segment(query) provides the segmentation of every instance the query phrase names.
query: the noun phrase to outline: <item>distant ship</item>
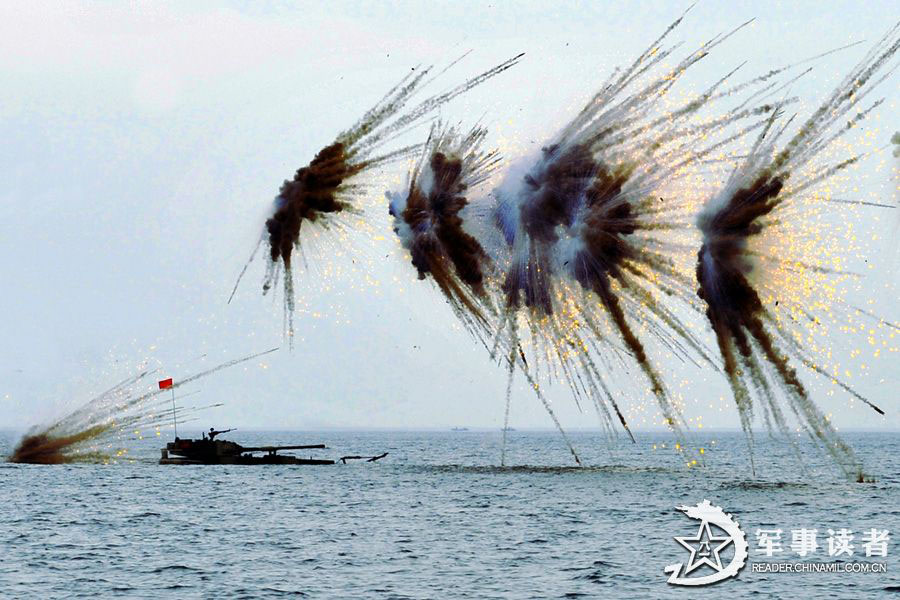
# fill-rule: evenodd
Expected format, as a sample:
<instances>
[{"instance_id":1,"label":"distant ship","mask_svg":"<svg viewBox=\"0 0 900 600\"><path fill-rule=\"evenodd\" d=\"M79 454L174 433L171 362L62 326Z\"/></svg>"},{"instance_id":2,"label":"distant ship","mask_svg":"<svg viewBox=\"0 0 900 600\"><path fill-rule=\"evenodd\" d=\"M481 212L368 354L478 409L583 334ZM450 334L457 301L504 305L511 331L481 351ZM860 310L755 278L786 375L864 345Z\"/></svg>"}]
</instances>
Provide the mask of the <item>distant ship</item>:
<instances>
[{"instance_id":1,"label":"distant ship","mask_svg":"<svg viewBox=\"0 0 900 600\"><path fill-rule=\"evenodd\" d=\"M208 438L204 435L203 439L181 439L177 437L162 450L159 464L194 465L225 464L257 465L264 464L321 465L331 465L337 462L345 463L350 460L364 460L368 462L374 462L387 456L387 452L376 456L344 456L337 460L317 458L302 458L291 455L279 455L279 451L296 450L326 449L325 444L276 446L245 447L231 441Z\"/></svg>"},{"instance_id":2,"label":"distant ship","mask_svg":"<svg viewBox=\"0 0 900 600\"><path fill-rule=\"evenodd\" d=\"M469 431L469 428L467 427L454 427L450 430L456 432L464 432Z\"/></svg>"}]
</instances>

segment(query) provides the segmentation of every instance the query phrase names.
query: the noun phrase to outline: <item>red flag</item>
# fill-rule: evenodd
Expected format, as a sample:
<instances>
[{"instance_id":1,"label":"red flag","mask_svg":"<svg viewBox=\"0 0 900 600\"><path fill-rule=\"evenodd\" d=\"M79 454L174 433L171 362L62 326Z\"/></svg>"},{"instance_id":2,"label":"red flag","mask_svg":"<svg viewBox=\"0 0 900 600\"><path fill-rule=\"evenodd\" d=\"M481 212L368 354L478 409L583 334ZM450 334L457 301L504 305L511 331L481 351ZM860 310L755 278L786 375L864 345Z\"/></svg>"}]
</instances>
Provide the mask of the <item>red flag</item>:
<instances>
[{"instance_id":1,"label":"red flag","mask_svg":"<svg viewBox=\"0 0 900 600\"><path fill-rule=\"evenodd\" d=\"M172 377L167 379L161 380L158 382L159 388L160 390L170 388L173 386L173 381Z\"/></svg>"}]
</instances>

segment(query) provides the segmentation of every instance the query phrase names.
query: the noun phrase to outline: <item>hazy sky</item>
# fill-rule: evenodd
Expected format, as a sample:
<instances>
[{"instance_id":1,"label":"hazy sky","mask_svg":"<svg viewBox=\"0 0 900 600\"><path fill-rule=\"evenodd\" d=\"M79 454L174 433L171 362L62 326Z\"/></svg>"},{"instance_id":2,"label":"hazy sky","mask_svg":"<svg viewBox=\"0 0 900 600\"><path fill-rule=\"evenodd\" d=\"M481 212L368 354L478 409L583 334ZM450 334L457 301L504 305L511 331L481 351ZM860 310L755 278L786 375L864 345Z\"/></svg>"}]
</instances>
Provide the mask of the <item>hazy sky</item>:
<instances>
[{"instance_id":1,"label":"hazy sky","mask_svg":"<svg viewBox=\"0 0 900 600\"><path fill-rule=\"evenodd\" d=\"M256 3L76 3L28 1L0 3L0 427L20 428L50 417L110 386L148 355L163 363L165 375L177 378L219 361L283 344L280 301L261 296L262 262L251 268L233 304L226 305L228 294L261 229L266 211L281 182L356 119L414 65L447 62L468 50L474 51L435 87L451 85L520 52L527 52L522 64L453 103L444 112L449 119L482 120L505 149L538 145L573 113L617 65L634 58L688 5L669 2L522 3L518 2L260 4ZM299 313L295 348L254 363L198 383L200 402L226 402L207 418L222 427L501 426L506 375L463 330L431 285L420 282L391 237L386 216L376 223L386 238L365 247L377 285L352 286L349 276L322 285L313 271L296 275L306 305L320 314ZM695 7L674 37L690 48L755 16L755 23L701 62L687 81L700 88L746 60L747 76L856 40L876 40L899 15L896 2L705 2ZM900 427L896 354L858 385L890 413L883 419L863 407L846 408L846 395L818 399L841 427ZM882 315L898 323L896 215L886 215L864 287ZM862 45L817 62L814 73L791 89L811 104L823 96L866 51ZM692 393L705 427L738 427L725 382L711 374ZM892 193L891 166L876 157L861 166L859 197ZM552 426L537 400L520 383L511 413L513 426ZM897 75L878 90L888 100L871 126L887 143L896 123ZM565 426L596 426L594 412L579 413L563 385L549 391ZM400 165L385 177L403 177Z\"/></svg>"}]
</instances>

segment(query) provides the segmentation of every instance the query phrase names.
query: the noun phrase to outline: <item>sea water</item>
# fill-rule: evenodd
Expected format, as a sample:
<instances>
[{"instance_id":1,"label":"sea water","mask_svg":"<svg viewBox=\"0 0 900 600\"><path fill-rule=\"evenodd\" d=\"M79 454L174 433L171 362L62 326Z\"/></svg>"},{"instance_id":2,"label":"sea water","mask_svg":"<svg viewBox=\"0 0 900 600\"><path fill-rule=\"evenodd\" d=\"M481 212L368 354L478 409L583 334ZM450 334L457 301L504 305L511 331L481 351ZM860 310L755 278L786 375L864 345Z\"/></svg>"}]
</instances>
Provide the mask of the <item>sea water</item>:
<instances>
[{"instance_id":1,"label":"sea water","mask_svg":"<svg viewBox=\"0 0 900 600\"><path fill-rule=\"evenodd\" d=\"M126 440L127 453L114 464L0 465L0 597L253 598L512 598L881 597L900 591L900 433L851 433L846 436L876 481L862 484L847 480L814 448L802 446L802 463L790 444L761 435L756 440L757 473L752 475L745 438L737 432L696 433L694 445L705 450L693 467L666 433L641 433L634 444L626 439L611 444L600 432L576 432L570 435L586 466L578 469L557 433L508 431L506 467L500 467L502 433L498 431L232 432L225 437L245 445L326 443L330 449L297 454L337 458L344 454L390 454L377 463L356 462L329 466L163 466L156 464L166 436ZM673 537L696 534L697 524L674 507L694 504L707 499L734 516L749 543L750 559L737 576L704 589L668 585L664 566L686 561L689 553ZM754 573L753 561L803 563L873 562L886 565L881 573ZM860 537L871 528L891 531L886 557L865 557ZM816 529L819 549L803 558L790 551L792 529ZM853 531L853 555L829 556L826 538L841 527ZM762 555L756 531L782 529L781 554ZM7 454L17 439L13 433L0 434L0 453Z\"/></svg>"}]
</instances>

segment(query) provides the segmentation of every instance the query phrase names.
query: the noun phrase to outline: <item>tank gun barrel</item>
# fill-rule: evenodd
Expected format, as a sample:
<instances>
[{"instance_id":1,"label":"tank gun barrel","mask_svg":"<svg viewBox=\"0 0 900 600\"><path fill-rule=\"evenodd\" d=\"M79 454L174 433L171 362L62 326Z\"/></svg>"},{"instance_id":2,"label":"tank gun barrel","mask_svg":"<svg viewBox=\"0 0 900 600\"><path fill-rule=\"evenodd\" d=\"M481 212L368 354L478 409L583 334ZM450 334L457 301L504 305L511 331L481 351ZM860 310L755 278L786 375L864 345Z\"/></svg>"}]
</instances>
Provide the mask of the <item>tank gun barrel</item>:
<instances>
[{"instance_id":1,"label":"tank gun barrel","mask_svg":"<svg viewBox=\"0 0 900 600\"><path fill-rule=\"evenodd\" d=\"M283 450L321 449L326 449L326 444L315 444L313 445L299 445L277 446L244 447L241 447L241 451L246 452L271 452Z\"/></svg>"}]
</instances>

